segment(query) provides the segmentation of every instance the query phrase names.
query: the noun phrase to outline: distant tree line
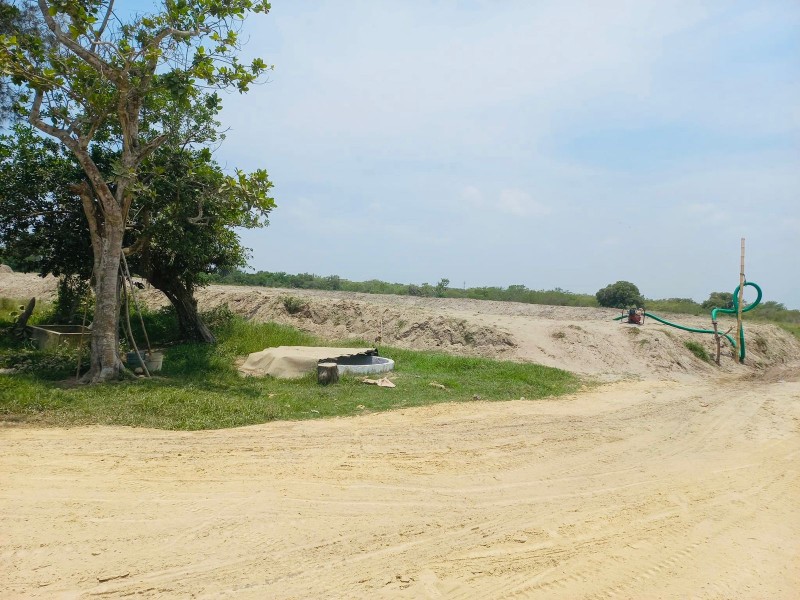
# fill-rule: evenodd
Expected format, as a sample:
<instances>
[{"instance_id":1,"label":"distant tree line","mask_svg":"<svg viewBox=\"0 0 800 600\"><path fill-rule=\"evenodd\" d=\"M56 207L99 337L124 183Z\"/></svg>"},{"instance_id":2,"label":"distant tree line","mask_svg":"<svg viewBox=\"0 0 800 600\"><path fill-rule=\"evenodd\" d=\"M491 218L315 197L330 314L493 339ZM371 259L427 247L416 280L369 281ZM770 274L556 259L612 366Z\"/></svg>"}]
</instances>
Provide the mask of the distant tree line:
<instances>
[{"instance_id":1,"label":"distant tree line","mask_svg":"<svg viewBox=\"0 0 800 600\"><path fill-rule=\"evenodd\" d=\"M617 307L644 306L648 311L703 315L714 307L727 308L732 307L732 294L728 292L712 292L707 300L700 303L688 298L647 299L642 296L636 286L629 282L617 282L604 288L594 295L575 293L559 288L551 290L532 290L521 284L505 287L482 287L460 288L450 287L450 281L444 278L434 285L427 283L418 284L391 283L375 279L362 282L351 281L336 275L323 276L307 273L294 274L264 271L249 273L235 269L207 275L207 283L283 288L356 292L374 294L389 294L405 296L453 298L462 298L560 306L594 307L601 306ZM786 323L800 323L800 311L787 309L781 302L765 301L747 317Z\"/></svg>"},{"instance_id":2,"label":"distant tree line","mask_svg":"<svg viewBox=\"0 0 800 600\"><path fill-rule=\"evenodd\" d=\"M290 274L283 272L259 271L255 273L246 273L239 270L231 270L221 274L208 275L208 283L303 289L356 292L374 294L387 294L424 297L462 298L568 306L598 306L594 296L586 294L578 294L557 288L553 290L532 290L523 285L512 285L506 288L500 287L484 287L460 288L450 287L450 279L443 278L435 284L425 283L419 284L391 283L375 279L361 282L347 280L336 275L322 276L308 273Z\"/></svg>"}]
</instances>

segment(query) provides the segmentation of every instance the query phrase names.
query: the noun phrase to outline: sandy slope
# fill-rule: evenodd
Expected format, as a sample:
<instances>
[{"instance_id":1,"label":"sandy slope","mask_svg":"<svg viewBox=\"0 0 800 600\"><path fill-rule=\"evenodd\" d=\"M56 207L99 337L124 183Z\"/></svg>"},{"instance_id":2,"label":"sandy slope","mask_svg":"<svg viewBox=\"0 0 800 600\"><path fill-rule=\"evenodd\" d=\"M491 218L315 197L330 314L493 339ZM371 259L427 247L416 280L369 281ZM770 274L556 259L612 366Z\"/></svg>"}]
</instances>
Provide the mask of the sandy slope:
<instances>
[{"instance_id":1,"label":"sandy slope","mask_svg":"<svg viewBox=\"0 0 800 600\"><path fill-rule=\"evenodd\" d=\"M254 312L272 310L277 317L308 327L362 327L365 336L383 314L383 333L417 331L398 341L469 353L489 353L495 341L508 349L497 354L525 361L544 356L553 362L579 364L581 372L620 380L587 393L558 400L435 406L345 419L273 424L223 431L184 433L117 428L43 429L0 427L0 589L6 597L460 598L797 598L800 594L800 378L797 343L768 327L747 327L753 342L752 366L742 367L727 361L719 372L684 353L680 340L649 324L637 334L607 321L604 311L524 306L310 295L306 315L280 314L280 291L254 297L238 290L227 300ZM226 291L212 288L202 302L211 306ZM489 344L474 344L482 327ZM451 332L437 338L436 326Z\"/></svg>"}]
</instances>

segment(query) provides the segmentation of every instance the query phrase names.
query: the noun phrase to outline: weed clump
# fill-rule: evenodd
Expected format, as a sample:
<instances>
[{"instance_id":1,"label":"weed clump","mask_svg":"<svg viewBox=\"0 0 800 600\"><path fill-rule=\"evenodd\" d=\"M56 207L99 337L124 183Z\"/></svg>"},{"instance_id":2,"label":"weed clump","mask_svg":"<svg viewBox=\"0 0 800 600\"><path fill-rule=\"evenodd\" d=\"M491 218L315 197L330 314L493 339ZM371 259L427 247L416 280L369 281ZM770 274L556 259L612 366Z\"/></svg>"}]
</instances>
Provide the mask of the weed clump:
<instances>
[{"instance_id":1,"label":"weed clump","mask_svg":"<svg viewBox=\"0 0 800 600\"><path fill-rule=\"evenodd\" d=\"M306 308L306 303L302 299L295 297L291 296L287 296L282 298L282 302L287 312L291 315L297 314Z\"/></svg>"},{"instance_id":2,"label":"weed clump","mask_svg":"<svg viewBox=\"0 0 800 600\"><path fill-rule=\"evenodd\" d=\"M703 346L699 343L694 341L684 341L684 346L698 358L706 362L711 362L710 356Z\"/></svg>"}]
</instances>

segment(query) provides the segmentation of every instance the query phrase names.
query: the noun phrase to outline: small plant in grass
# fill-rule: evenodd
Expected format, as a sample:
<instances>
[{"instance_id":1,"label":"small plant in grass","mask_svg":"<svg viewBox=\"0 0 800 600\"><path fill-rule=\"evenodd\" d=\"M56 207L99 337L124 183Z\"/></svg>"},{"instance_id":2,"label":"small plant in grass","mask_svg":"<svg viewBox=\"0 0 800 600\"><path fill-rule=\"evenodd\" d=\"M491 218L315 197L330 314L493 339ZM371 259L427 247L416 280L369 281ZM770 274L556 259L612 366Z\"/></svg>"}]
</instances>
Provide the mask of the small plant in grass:
<instances>
[{"instance_id":1,"label":"small plant in grass","mask_svg":"<svg viewBox=\"0 0 800 600\"><path fill-rule=\"evenodd\" d=\"M698 358L706 362L710 362L710 357L704 347L699 343L695 341L684 341L684 346Z\"/></svg>"},{"instance_id":2,"label":"small plant in grass","mask_svg":"<svg viewBox=\"0 0 800 600\"><path fill-rule=\"evenodd\" d=\"M306 303L301 299L296 297L290 296L286 296L282 298L282 302L287 312L291 315L297 314L301 311L306 307Z\"/></svg>"}]
</instances>

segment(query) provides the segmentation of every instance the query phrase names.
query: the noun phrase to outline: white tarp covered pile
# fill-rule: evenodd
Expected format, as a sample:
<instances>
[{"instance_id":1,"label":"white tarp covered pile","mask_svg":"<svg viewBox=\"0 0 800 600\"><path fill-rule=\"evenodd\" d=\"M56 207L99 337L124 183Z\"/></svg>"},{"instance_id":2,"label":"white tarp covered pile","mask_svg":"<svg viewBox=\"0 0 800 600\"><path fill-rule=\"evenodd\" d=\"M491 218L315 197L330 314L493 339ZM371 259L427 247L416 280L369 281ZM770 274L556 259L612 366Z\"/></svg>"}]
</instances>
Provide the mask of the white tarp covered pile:
<instances>
[{"instance_id":1,"label":"white tarp covered pile","mask_svg":"<svg viewBox=\"0 0 800 600\"><path fill-rule=\"evenodd\" d=\"M279 346L250 354L245 362L239 369L243 374L251 376L263 376L268 375L278 378L299 378L314 370L319 362L335 362L342 358L361 355L375 355L378 351L374 348L344 348L293 346Z\"/></svg>"}]
</instances>

